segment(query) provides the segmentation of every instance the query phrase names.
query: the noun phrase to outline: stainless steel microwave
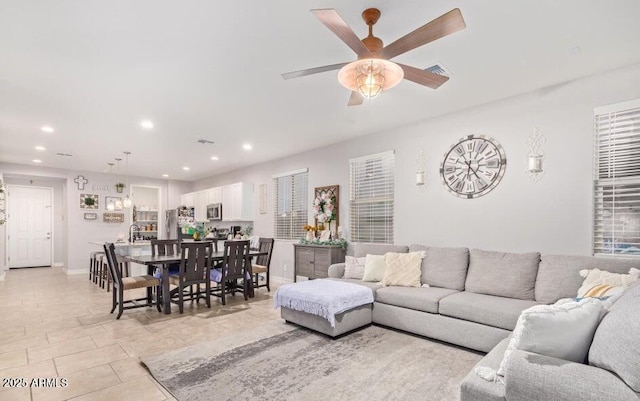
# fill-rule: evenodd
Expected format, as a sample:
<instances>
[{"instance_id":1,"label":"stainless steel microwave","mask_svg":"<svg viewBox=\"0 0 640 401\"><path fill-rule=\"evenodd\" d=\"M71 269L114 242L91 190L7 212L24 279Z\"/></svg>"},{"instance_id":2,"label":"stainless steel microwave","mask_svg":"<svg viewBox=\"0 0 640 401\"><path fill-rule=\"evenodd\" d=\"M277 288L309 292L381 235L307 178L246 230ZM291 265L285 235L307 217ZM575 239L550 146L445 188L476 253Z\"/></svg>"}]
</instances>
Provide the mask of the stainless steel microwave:
<instances>
[{"instance_id":1,"label":"stainless steel microwave","mask_svg":"<svg viewBox=\"0 0 640 401\"><path fill-rule=\"evenodd\" d=\"M213 203L215 204L211 204L207 205L207 219L210 221L221 221L222 219L222 204L220 203Z\"/></svg>"}]
</instances>

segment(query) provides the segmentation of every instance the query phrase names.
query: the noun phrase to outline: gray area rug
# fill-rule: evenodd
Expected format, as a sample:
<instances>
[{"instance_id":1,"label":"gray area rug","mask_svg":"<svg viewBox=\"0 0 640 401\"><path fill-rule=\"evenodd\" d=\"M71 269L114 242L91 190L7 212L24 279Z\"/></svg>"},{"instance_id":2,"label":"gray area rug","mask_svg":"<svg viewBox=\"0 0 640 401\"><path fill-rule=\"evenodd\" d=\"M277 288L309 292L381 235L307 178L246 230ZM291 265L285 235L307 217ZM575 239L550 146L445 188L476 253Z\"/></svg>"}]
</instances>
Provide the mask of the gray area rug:
<instances>
[{"instance_id":1,"label":"gray area rug","mask_svg":"<svg viewBox=\"0 0 640 401\"><path fill-rule=\"evenodd\" d=\"M264 329L189 347L142 360L154 377L177 398L182 401L217 400L344 400L352 401L399 400L458 400L460 381L482 357L478 354L451 346L376 326L372 326L335 340L308 330L286 324L268 325ZM280 333L267 337L263 337L267 331Z\"/></svg>"}]
</instances>

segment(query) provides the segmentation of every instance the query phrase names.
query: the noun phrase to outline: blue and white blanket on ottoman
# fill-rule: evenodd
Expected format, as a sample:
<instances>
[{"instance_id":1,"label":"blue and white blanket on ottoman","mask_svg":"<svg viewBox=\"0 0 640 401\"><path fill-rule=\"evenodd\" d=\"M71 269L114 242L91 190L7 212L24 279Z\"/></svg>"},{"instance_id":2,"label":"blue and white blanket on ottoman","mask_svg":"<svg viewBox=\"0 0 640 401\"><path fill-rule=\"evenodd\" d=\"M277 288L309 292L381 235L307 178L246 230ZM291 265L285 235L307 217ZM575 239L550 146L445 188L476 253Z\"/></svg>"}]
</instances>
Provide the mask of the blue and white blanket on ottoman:
<instances>
[{"instance_id":1,"label":"blue and white blanket on ottoman","mask_svg":"<svg viewBox=\"0 0 640 401\"><path fill-rule=\"evenodd\" d=\"M275 307L284 307L320 316L328 320L331 327L335 327L335 315L363 305L369 304L374 302L373 290L365 286L332 280L318 279L283 285L276 290L274 298Z\"/></svg>"}]
</instances>

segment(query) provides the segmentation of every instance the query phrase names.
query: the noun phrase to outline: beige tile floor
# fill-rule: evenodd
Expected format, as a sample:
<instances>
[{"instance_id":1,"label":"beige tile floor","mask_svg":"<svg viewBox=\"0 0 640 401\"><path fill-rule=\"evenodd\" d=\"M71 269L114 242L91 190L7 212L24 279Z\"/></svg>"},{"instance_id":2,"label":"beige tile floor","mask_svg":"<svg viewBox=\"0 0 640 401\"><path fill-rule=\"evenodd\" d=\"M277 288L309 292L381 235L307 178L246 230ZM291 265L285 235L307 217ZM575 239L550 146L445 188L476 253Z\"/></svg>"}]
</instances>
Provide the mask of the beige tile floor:
<instances>
[{"instance_id":1,"label":"beige tile floor","mask_svg":"<svg viewBox=\"0 0 640 401\"><path fill-rule=\"evenodd\" d=\"M16 388L0 387L0 401L43 400L174 400L153 378L139 361L139 357L163 352L252 328L279 318L279 312L273 308L271 294L263 288L256 291L256 297L247 301L240 295L228 298L227 306L222 306L218 298L212 298L212 309L203 304L187 304L182 316L174 305L171 315L159 314L155 308L144 308L125 311L120 320L115 320L115 315L109 314L111 307L111 294L93 284L86 275L68 276L59 268L10 269L0 287L0 379L10 378L31 380L35 378L65 378L69 384L62 388L38 387Z\"/></svg>"}]
</instances>

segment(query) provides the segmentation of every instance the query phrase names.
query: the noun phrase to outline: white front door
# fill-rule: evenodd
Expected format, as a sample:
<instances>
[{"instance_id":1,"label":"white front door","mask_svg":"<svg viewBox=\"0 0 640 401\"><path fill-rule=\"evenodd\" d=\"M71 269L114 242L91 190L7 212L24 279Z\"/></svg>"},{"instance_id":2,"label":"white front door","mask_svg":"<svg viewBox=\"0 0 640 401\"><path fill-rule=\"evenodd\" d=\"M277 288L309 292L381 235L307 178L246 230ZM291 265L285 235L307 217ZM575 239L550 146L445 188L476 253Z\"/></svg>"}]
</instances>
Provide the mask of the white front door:
<instances>
[{"instance_id":1,"label":"white front door","mask_svg":"<svg viewBox=\"0 0 640 401\"><path fill-rule=\"evenodd\" d=\"M8 245L9 268L26 267L52 266L52 188L46 188L16 186L9 185L8 190Z\"/></svg>"}]
</instances>

